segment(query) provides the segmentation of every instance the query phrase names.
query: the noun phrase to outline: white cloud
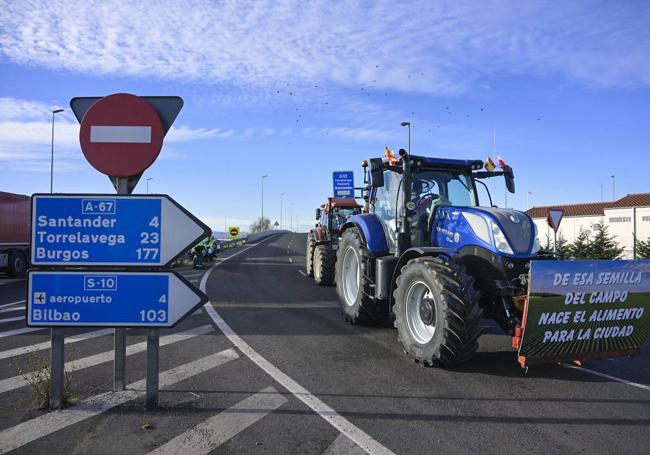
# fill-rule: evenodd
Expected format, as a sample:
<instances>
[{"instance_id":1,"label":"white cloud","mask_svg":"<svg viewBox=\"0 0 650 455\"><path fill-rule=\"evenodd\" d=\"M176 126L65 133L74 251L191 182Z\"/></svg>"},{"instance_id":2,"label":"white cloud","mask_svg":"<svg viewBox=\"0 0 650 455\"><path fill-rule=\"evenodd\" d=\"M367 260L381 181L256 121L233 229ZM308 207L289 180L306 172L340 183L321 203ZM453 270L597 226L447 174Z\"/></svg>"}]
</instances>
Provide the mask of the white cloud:
<instances>
[{"instance_id":1,"label":"white cloud","mask_svg":"<svg viewBox=\"0 0 650 455\"><path fill-rule=\"evenodd\" d=\"M614 3L521 1L505 2L500 0L433 2L357 1L344 2L283 0L251 2L169 1L103 1L49 0L35 2L27 6L22 2L3 2L0 20L0 53L13 62L95 74L109 74L233 85L239 87L270 89L288 83L306 87L322 81L344 86L364 86L441 95L455 95L487 82L490 76L532 74L536 76L559 75L596 87L650 85L650 5L646 2Z\"/></svg>"}]
</instances>

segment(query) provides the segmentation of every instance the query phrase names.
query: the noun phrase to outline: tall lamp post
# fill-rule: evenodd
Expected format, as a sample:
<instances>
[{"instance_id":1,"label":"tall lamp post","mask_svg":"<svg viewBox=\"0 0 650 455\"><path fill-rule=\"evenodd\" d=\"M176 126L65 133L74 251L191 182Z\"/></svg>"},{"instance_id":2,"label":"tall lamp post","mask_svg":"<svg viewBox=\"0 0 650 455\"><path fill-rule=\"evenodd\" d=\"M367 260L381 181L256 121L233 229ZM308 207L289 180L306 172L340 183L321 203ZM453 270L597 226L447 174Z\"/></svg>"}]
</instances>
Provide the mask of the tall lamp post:
<instances>
[{"instance_id":1,"label":"tall lamp post","mask_svg":"<svg viewBox=\"0 0 650 455\"><path fill-rule=\"evenodd\" d=\"M284 229L283 228L283 198L285 194L283 191L281 194L281 205L280 222L280 230Z\"/></svg>"},{"instance_id":2,"label":"tall lamp post","mask_svg":"<svg viewBox=\"0 0 650 455\"><path fill-rule=\"evenodd\" d=\"M407 127L408 129L408 150L409 156L411 153L411 124L412 123L404 121L406 122L401 122L401 126L403 127Z\"/></svg>"},{"instance_id":3,"label":"tall lamp post","mask_svg":"<svg viewBox=\"0 0 650 455\"><path fill-rule=\"evenodd\" d=\"M53 193L53 169L54 147L54 120L55 114L59 113L64 111L64 109L54 109L56 110L52 110L52 116L51 139L51 161L50 184L50 193Z\"/></svg>"},{"instance_id":4,"label":"tall lamp post","mask_svg":"<svg viewBox=\"0 0 650 455\"><path fill-rule=\"evenodd\" d=\"M260 227L260 231L262 231L264 227L264 179L268 177L268 175L263 175L261 178L261 216Z\"/></svg>"},{"instance_id":5,"label":"tall lamp post","mask_svg":"<svg viewBox=\"0 0 650 455\"><path fill-rule=\"evenodd\" d=\"M615 183L615 175L611 175L612 182L613 200L614 201L616 200Z\"/></svg>"},{"instance_id":6,"label":"tall lamp post","mask_svg":"<svg viewBox=\"0 0 650 455\"><path fill-rule=\"evenodd\" d=\"M149 193L149 181L153 180L153 178L147 178L146 181L146 191L148 195Z\"/></svg>"},{"instance_id":7,"label":"tall lamp post","mask_svg":"<svg viewBox=\"0 0 650 455\"><path fill-rule=\"evenodd\" d=\"M294 203L290 204L290 231L294 232L293 231L293 209Z\"/></svg>"}]
</instances>

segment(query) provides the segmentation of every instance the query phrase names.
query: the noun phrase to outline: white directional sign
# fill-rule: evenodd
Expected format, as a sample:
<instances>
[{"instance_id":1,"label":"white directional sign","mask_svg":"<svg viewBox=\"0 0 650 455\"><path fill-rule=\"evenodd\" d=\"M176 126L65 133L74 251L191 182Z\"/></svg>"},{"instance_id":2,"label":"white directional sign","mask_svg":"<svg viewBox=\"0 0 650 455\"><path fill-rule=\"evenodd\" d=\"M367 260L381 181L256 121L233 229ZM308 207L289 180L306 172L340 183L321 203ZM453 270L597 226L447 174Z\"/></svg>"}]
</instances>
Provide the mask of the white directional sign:
<instances>
[{"instance_id":1,"label":"white directional sign","mask_svg":"<svg viewBox=\"0 0 650 455\"><path fill-rule=\"evenodd\" d=\"M37 194L32 197L32 236L31 261L33 265L87 266L165 266L211 233L211 229L166 195L146 195L132 196L110 195L59 195Z\"/></svg>"},{"instance_id":2,"label":"white directional sign","mask_svg":"<svg viewBox=\"0 0 650 455\"><path fill-rule=\"evenodd\" d=\"M90 326L131 327L139 326L156 327L171 327L179 322L187 315L207 302L207 297L175 272L120 272L112 270L95 271L30 271L28 275L27 318L27 325L51 327L62 326Z\"/></svg>"},{"instance_id":3,"label":"white directional sign","mask_svg":"<svg viewBox=\"0 0 650 455\"><path fill-rule=\"evenodd\" d=\"M550 227L556 232L558 231L561 221L563 217L564 211L563 209L548 209L547 216L547 221Z\"/></svg>"}]
</instances>

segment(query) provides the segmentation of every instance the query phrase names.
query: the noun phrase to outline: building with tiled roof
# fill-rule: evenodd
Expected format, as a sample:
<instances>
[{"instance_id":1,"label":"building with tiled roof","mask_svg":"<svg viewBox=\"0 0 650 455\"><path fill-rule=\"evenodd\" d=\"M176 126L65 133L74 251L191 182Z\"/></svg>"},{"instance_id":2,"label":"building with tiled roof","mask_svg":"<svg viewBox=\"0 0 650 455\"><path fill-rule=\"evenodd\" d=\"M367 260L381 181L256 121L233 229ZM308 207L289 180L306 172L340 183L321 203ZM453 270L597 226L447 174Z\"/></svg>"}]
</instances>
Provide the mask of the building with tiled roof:
<instances>
[{"instance_id":1,"label":"building with tiled roof","mask_svg":"<svg viewBox=\"0 0 650 455\"><path fill-rule=\"evenodd\" d=\"M622 198L614 201L571 204L562 204L547 206L533 207L526 211L538 227L539 240L542 245L546 245L548 236L552 245L553 231L548 225L546 220L549 209L562 209L565 213L557 233L569 242L573 242L579 234L581 229L591 232L595 223L603 222L609 229L609 233L615 236L617 241L625 250L623 254L625 258L634 258L635 254L634 245L634 238L641 240L647 240L650 236L650 193L640 193L636 194L629 194Z\"/></svg>"}]
</instances>

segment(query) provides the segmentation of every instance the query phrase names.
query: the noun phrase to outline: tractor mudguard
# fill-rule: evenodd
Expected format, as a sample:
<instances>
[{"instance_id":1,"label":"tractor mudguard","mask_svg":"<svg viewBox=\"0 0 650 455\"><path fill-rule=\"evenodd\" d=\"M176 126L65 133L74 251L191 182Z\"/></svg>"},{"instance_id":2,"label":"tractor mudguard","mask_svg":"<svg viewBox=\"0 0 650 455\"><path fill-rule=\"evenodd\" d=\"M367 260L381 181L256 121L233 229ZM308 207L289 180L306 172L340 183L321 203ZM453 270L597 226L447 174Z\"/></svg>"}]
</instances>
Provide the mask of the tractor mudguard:
<instances>
[{"instance_id":1,"label":"tractor mudguard","mask_svg":"<svg viewBox=\"0 0 650 455\"><path fill-rule=\"evenodd\" d=\"M449 248L439 247L413 247L404 252L399 258L395 265L390 282L381 282L385 286L390 284L390 289L378 290L375 292L381 292L382 296L388 294L389 302L389 309L393 304L393 293L395 289L397 278L402 268L411 260L420 257L426 257L451 256L455 255L457 251Z\"/></svg>"},{"instance_id":2,"label":"tractor mudguard","mask_svg":"<svg viewBox=\"0 0 650 455\"><path fill-rule=\"evenodd\" d=\"M342 236L344 231L352 227L358 228L363 238L365 244L370 254L375 257L387 255L389 251L385 232L383 226L375 214L364 214L354 215L339 229L339 235Z\"/></svg>"}]
</instances>

